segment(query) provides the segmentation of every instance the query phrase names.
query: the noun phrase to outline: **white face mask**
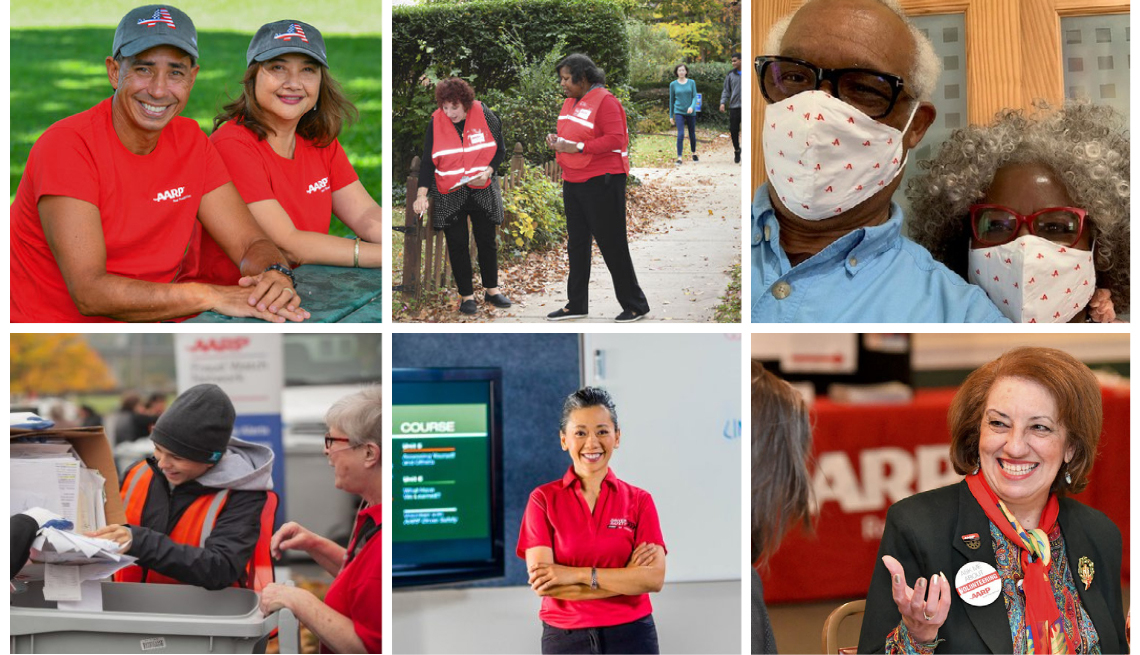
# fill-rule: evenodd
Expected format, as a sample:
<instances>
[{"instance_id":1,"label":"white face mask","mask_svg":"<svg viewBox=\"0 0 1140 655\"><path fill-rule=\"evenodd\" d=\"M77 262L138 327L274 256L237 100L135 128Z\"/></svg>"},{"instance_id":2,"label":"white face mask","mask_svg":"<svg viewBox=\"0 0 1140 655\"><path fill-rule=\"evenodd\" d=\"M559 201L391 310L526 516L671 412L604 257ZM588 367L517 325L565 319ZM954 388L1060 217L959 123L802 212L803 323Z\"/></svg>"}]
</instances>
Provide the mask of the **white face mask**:
<instances>
[{"instance_id":1,"label":"white face mask","mask_svg":"<svg viewBox=\"0 0 1140 655\"><path fill-rule=\"evenodd\" d=\"M971 283L981 286L1002 313L1013 321L1022 323L1067 322L1087 306L1095 290L1095 272L1093 262L1093 252L1063 246L1033 235L1025 235L1011 242L996 246L969 250L968 278Z\"/></svg>"},{"instance_id":2,"label":"white face mask","mask_svg":"<svg viewBox=\"0 0 1140 655\"><path fill-rule=\"evenodd\" d=\"M814 90L800 93L783 101L767 105L764 116L762 145L770 182L782 202L789 211L806 220L820 220L838 215L860 204L890 184L902 170L906 158L903 152L903 136L910 126L918 107L917 101L903 131L876 121L854 107L822 91Z\"/></svg>"}]
</instances>

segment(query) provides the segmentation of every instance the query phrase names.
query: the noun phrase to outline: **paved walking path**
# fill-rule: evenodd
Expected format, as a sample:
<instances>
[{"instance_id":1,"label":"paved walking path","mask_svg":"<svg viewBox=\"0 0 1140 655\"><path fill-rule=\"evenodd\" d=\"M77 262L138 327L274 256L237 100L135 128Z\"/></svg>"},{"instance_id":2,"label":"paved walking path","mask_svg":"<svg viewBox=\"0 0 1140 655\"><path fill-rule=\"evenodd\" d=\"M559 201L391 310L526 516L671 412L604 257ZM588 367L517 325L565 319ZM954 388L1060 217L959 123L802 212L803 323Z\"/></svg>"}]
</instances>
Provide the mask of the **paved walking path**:
<instances>
[{"instance_id":1,"label":"paved walking path","mask_svg":"<svg viewBox=\"0 0 1140 655\"><path fill-rule=\"evenodd\" d=\"M657 180L669 186L682 196L685 211L675 216L655 219L653 232L634 235L630 248L638 280L652 308L644 321L709 322L729 281L728 268L741 261L740 165L734 164L731 143L727 135L699 145L700 162L687 161L681 166L664 169L632 169L632 173L645 182ZM510 294L510 279L501 282L516 303L510 310L496 310L490 323L544 321L547 314L566 304L565 280L552 284L541 294ZM595 247L590 287L590 314L588 318L562 323L611 322L622 310L616 299L609 273Z\"/></svg>"}]
</instances>

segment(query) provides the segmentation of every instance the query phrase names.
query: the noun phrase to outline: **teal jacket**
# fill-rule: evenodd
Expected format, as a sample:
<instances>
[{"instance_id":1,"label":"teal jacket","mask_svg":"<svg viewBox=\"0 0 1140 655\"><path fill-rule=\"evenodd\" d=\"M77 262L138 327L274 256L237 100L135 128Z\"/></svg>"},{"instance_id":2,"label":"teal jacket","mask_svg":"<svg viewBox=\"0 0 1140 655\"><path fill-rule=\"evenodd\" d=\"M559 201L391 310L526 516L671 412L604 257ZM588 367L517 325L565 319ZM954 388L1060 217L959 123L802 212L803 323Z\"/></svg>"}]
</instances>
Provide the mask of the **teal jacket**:
<instances>
[{"instance_id":1,"label":"teal jacket","mask_svg":"<svg viewBox=\"0 0 1140 655\"><path fill-rule=\"evenodd\" d=\"M670 114L687 114L689 108L693 108L695 115L697 90L695 81L688 79L684 85L681 85L677 79L671 82L669 88L670 96L669 100Z\"/></svg>"}]
</instances>

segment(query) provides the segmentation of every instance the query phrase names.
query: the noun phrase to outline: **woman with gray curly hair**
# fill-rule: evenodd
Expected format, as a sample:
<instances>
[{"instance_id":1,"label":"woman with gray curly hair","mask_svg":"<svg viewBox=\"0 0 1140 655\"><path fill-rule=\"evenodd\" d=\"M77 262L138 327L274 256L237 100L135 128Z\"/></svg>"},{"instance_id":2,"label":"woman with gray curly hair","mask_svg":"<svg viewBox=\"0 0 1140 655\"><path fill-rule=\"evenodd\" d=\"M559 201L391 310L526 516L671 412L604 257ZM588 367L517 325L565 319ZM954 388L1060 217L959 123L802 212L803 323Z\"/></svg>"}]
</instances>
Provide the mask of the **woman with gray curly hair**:
<instances>
[{"instance_id":1,"label":"woman with gray curly hair","mask_svg":"<svg viewBox=\"0 0 1140 655\"><path fill-rule=\"evenodd\" d=\"M262 592L260 607L266 614L287 606L302 623L317 635L321 643L321 652L354 653L381 653L382 551L381 527L382 521L382 395L380 386L372 386L336 401L326 414L325 454L334 470L334 485L343 491L364 498L347 549L292 522L285 523L271 539L271 552L276 559L286 550L303 550L334 578L323 601L305 589L277 584L268 585Z\"/></svg>"},{"instance_id":2,"label":"woman with gray curly hair","mask_svg":"<svg viewBox=\"0 0 1140 655\"><path fill-rule=\"evenodd\" d=\"M911 237L949 268L983 288L1001 311L1014 322L1109 322L1129 309L1130 232L1129 203L1130 199L1129 144L1125 118L1109 107L1071 102L1055 112L1042 103L1038 113L1028 117L1021 111L1003 111L989 126L973 126L955 131L932 160L919 165L927 171L910 182L906 193L912 209Z\"/></svg>"}]
</instances>

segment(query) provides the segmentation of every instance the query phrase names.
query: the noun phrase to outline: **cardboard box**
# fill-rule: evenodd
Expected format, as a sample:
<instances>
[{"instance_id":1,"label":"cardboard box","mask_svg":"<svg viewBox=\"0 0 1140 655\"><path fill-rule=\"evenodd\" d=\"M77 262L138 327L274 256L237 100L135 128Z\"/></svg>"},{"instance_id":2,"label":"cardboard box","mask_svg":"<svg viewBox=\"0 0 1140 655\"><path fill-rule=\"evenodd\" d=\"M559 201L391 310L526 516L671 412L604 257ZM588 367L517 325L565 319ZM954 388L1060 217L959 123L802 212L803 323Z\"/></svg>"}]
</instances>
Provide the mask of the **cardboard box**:
<instances>
[{"instance_id":1,"label":"cardboard box","mask_svg":"<svg viewBox=\"0 0 1140 655\"><path fill-rule=\"evenodd\" d=\"M120 494L120 484L113 455L107 438L102 427L82 428L34 430L11 428L10 440L20 437L49 437L62 438L69 442L87 467L97 469L105 480L104 487L106 499L104 505L107 524L126 524L126 517Z\"/></svg>"}]
</instances>

